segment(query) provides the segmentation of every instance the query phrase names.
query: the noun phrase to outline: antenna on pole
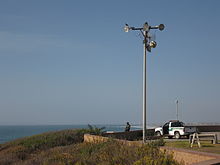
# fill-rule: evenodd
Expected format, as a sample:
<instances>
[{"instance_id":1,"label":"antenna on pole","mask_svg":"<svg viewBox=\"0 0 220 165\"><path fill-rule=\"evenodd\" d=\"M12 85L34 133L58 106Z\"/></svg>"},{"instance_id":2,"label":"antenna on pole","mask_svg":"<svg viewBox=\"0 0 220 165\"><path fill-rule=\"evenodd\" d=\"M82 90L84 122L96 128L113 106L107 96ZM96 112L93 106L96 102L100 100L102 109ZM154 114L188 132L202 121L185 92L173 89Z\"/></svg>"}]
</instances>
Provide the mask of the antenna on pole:
<instances>
[{"instance_id":1,"label":"antenna on pole","mask_svg":"<svg viewBox=\"0 0 220 165\"><path fill-rule=\"evenodd\" d=\"M177 115L176 113L177 117L177 121L178 119L178 104L179 102L177 97L176 102L176 111Z\"/></svg>"}]
</instances>

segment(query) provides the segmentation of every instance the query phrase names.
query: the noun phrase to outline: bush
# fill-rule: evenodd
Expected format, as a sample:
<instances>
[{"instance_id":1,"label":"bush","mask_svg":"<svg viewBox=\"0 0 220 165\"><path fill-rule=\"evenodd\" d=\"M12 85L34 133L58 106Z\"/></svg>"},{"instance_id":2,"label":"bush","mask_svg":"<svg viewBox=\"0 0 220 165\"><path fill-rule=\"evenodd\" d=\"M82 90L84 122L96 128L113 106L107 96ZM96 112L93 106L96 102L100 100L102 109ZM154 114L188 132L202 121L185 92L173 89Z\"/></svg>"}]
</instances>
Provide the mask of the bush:
<instances>
[{"instance_id":1,"label":"bush","mask_svg":"<svg viewBox=\"0 0 220 165\"><path fill-rule=\"evenodd\" d=\"M160 138L160 139L153 141L150 143L148 144L155 146L164 146L165 144L165 142L163 138Z\"/></svg>"},{"instance_id":2,"label":"bush","mask_svg":"<svg viewBox=\"0 0 220 165\"><path fill-rule=\"evenodd\" d=\"M104 132L105 127L98 128L98 127L90 125L89 123L88 126L88 133L92 134L93 135L102 135Z\"/></svg>"},{"instance_id":3,"label":"bush","mask_svg":"<svg viewBox=\"0 0 220 165\"><path fill-rule=\"evenodd\" d=\"M113 140L111 140L106 142L93 144L94 143L83 143L75 144L70 147L61 147L53 149L48 152L41 154L38 158L40 164L62 164L93 165L152 165L162 165L160 164L167 165L178 165L178 163L173 159L172 155L165 153L161 152L157 146L150 144L145 145L141 146L129 146Z\"/></svg>"},{"instance_id":4,"label":"bush","mask_svg":"<svg viewBox=\"0 0 220 165\"><path fill-rule=\"evenodd\" d=\"M85 129L80 129L82 130L66 130L54 132L50 132L32 136L19 139L3 144L1 144L0 149L0 164L13 164L13 162L16 162L20 160L25 160L30 158L31 154L39 152L50 149L51 148L59 146L64 146L83 142L83 134L89 132L89 131Z\"/></svg>"},{"instance_id":5,"label":"bush","mask_svg":"<svg viewBox=\"0 0 220 165\"><path fill-rule=\"evenodd\" d=\"M163 140L159 140L142 146L129 146L113 140L108 140L110 141L95 144L91 143L82 143L83 139L83 134L86 133L91 132L91 130L82 129L80 130L67 130L55 132L46 133L16 140L12 142L6 143L1 145L0 150L0 164L9 165L14 165L12 164L21 165L52 165L50 164L62 165L116 165L114 164L121 165L160 165L160 164L169 165L171 164L176 165L178 164L169 154L161 152L158 147L159 146L164 144Z\"/></svg>"},{"instance_id":6,"label":"bush","mask_svg":"<svg viewBox=\"0 0 220 165\"><path fill-rule=\"evenodd\" d=\"M83 132L81 129L80 131L76 130L65 130L63 131L51 132L38 135L36 135L19 140L14 144L23 146L30 152L31 152L39 150L51 148L57 146L62 146L69 145L75 143L79 143L83 141Z\"/></svg>"}]
</instances>

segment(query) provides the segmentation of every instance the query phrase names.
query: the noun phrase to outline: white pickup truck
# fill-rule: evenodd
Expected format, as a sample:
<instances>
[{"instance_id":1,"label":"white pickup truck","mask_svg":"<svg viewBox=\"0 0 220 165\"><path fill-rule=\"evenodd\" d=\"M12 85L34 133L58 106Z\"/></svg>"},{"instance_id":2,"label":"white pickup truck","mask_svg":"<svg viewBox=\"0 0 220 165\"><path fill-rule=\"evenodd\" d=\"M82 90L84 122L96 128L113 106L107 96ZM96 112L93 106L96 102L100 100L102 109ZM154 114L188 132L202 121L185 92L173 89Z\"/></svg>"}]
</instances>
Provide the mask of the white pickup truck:
<instances>
[{"instance_id":1,"label":"white pickup truck","mask_svg":"<svg viewBox=\"0 0 220 165\"><path fill-rule=\"evenodd\" d=\"M195 132L196 132L196 127L185 126L185 124L184 123L177 120L172 120L166 123L161 127L155 128L155 132L156 136L168 136L168 138L172 138L173 137L177 139L180 139L182 135L183 136L187 136L187 137L191 134Z\"/></svg>"}]
</instances>

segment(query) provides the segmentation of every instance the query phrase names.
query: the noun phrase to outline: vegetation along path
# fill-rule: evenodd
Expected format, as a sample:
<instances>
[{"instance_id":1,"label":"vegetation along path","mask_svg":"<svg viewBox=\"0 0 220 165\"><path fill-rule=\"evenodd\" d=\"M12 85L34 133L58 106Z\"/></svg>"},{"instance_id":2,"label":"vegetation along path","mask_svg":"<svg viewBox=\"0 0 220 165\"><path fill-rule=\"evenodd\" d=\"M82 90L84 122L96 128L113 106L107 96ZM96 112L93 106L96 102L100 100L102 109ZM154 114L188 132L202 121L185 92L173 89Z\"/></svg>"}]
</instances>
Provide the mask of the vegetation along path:
<instances>
[{"instance_id":1,"label":"vegetation along path","mask_svg":"<svg viewBox=\"0 0 220 165\"><path fill-rule=\"evenodd\" d=\"M46 164L67 165L113 165L117 164L124 165L168 165L177 165L180 164L176 162L171 155L165 153L160 151L157 142L150 143L146 145L142 146L130 146L121 144L116 141L112 140L105 142L95 144L89 143L83 143L83 135L86 133L98 133L99 130L91 128L90 129L72 130L67 130L55 132L51 132L33 136L19 139L0 145L0 164L9 165L31 165L29 164L37 165Z\"/></svg>"}]
</instances>

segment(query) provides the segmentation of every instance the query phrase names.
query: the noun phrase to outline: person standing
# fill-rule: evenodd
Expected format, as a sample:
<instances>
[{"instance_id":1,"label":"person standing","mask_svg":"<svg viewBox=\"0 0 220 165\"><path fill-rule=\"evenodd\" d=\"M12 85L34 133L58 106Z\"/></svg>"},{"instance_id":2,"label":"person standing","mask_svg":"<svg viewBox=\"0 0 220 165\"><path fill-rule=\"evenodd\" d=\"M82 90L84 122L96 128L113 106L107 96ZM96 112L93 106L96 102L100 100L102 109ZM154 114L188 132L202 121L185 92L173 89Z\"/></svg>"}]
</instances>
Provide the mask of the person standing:
<instances>
[{"instance_id":1,"label":"person standing","mask_svg":"<svg viewBox=\"0 0 220 165\"><path fill-rule=\"evenodd\" d=\"M129 123L128 121L125 129L125 132L129 132L130 131L131 125Z\"/></svg>"}]
</instances>

